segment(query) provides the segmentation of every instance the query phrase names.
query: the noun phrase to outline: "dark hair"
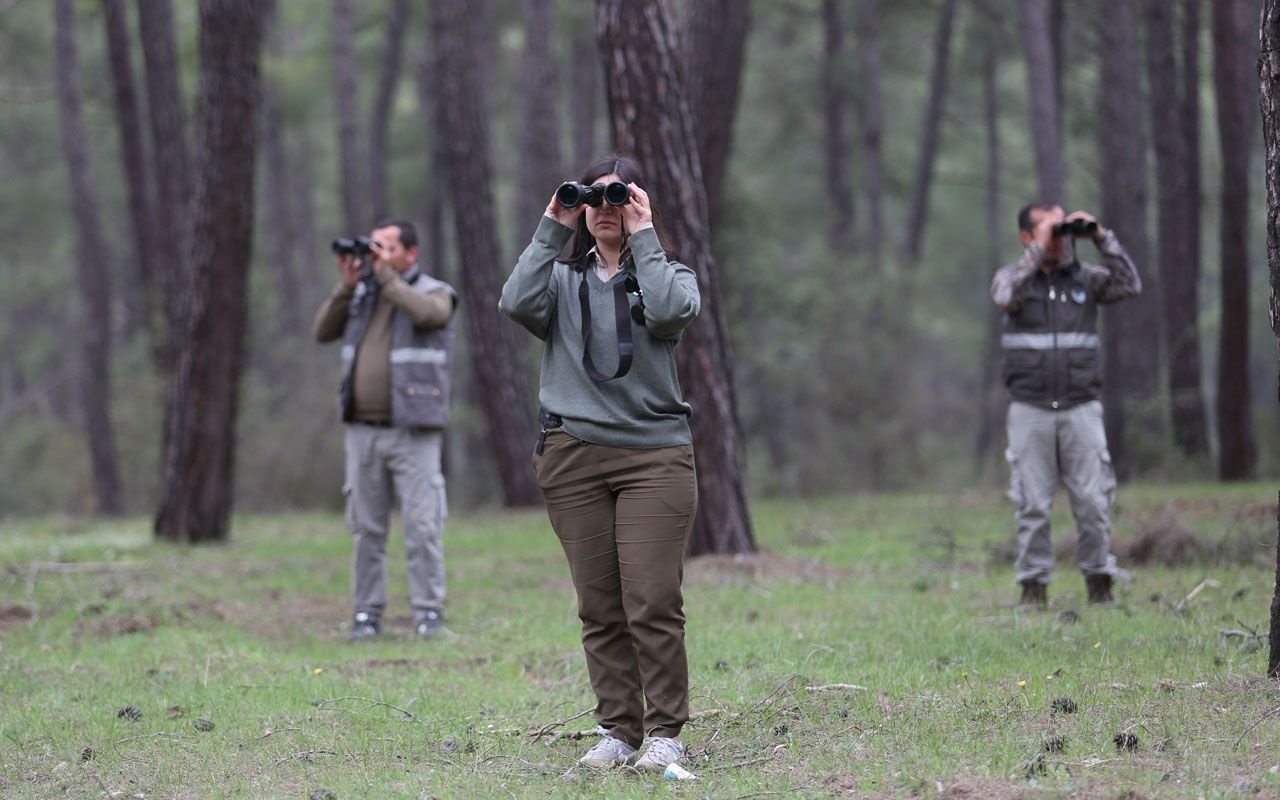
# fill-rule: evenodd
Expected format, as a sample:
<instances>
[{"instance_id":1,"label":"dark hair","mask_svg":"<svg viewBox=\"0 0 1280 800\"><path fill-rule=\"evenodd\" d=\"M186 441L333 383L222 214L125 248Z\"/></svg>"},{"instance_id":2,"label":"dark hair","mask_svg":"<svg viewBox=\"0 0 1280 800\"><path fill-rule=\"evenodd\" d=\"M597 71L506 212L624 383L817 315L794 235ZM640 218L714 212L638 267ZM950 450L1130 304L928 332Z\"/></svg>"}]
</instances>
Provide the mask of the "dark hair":
<instances>
[{"instance_id":1,"label":"dark hair","mask_svg":"<svg viewBox=\"0 0 1280 800\"><path fill-rule=\"evenodd\" d=\"M1031 218L1032 211L1050 211L1061 206L1061 203L1039 200L1027 204L1019 211L1017 219L1020 230L1030 232L1034 231L1034 224Z\"/></svg>"},{"instance_id":2,"label":"dark hair","mask_svg":"<svg viewBox=\"0 0 1280 800\"><path fill-rule=\"evenodd\" d=\"M399 236L401 245L406 249L418 246L418 238L415 226L409 221L397 219L386 219L378 222L374 225L375 230L388 227L394 227L398 228Z\"/></svg>"},{"instance_id":3,"label":"dark hair","mask_svg":"<svg viewBox=\"0 0 1280 800\"><path fill-rule=\"evenodd\" d=\"M635 183L643 188L645 185L639 164L633 157L620 153L615 153L594 163L586 169L578 181L585 185L591 185L604 175L615 174L625 183ZM578 219L573 237L565 250L566 256L563 260L575 271L582 271L587 263L587 255L596 243L586 224L586 216L585 211ZM659 215L656 205L653 209L653 224L664 249L672 260L677 260L668 249L659 229Z\"/></svg>"}]
</instances>

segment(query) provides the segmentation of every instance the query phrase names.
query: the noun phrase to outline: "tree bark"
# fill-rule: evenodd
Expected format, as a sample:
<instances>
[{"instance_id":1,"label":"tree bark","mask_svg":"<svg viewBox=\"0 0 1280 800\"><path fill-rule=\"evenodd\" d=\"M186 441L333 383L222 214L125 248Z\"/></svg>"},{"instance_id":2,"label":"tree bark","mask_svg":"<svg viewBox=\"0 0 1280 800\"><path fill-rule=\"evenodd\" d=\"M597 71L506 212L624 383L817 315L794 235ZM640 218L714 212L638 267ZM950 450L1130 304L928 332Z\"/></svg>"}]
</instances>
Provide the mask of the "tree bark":
<instances>
[{"instance_id":1,"label":"tree bark","mask_svg":"<svg viewBox=\"0 0 1280 800\"><path fill-rule=\"evenodd\" d=\"M998 75L999 49L993 37L988 35L982 65L983 103L987 150L986 220L988 243L988 261L993 271L1000 266L1004 227L1001 216L1001 160L1000 156ZM997 369L1001 361L1000 340L1002 329L1002 316L992 303L983 303L987 309L981 379L982 392L974 454L975 472L982 476L989 455L994 451L1005 403L1001 384L997 379Z\"/></svg>"},{"instance_id":2,"label":"tree bark","mask_svg":"<svg viewBox=\"0 0 1280 800\"><path fill-rule=\"evenodd\" d=\"M715 235L721 216L721 202L725 171L731 149L733 125L737 109L747 38L751 22L749 0L700 0L686 5L682 43L684 49L682 86L690 109L706 193L709 230Z\"/></svg>"},{"instance_id":3,"label":"tree bark","mask_svg":"<svg viewBox=\"0 0 1280 800\"><path fill-rule=\"evenodd\" d=\"M1190 229L1198 223L1192 211L1186 122L1187 105L1179 86L1171 5L1165 0L1144 0L1144 14L1147 25L1146 46L1152 129L1161 133L1154 137L1157 173L1161 177L1157 185L1158 226L1157 257L1160 265L1172 427L1176 444L1187 456L1207 453L1205 406L1201 392L1200 355L1197 321L1197 260L1190 255L1194 242Z\"/></svg>"},{"instance_id":4,"label":"tree bark","mask_svg":"<svg viewBox=\"0 0 1280 800\"><path fill-rule=\"evenodd\" d=\"M1280 0L1264 0L1260 26L1261 53L1258 62L1267 190L1267 249L1270 285L1268 307L1271 326L1280 346ZM1280 677L1280 536L1278 534L1275 583L1270 611L1268 675L1274 678ZM1280 513L1277 514L1277 530L1280 535Z\"/></svg>"},{"instance_id":5,"label":"tree bark","mask_svg":"<svg viewBox=\"0 0 1280 800\"><path fill-rule=\"evenodd\" d=\"M948 84L950 48L957 0L943 0L943 6L933 47L934 59L930 80L928 101L921 123L921 141L911 191L903 249L905 262L910 266L920 258L925 238L929 195L940 135L940 130Z\"/></svg>"},{"instance_id":6,"label":"tree bark","mask_svg":"<svg viewBox=\"0 0 1280 800\"><path fill-rule=\"evenodd\" d=\"M552 46L553 4L551 0L522 0L521 7L526 33L521 72L522 118L518 144L520 157L517 169L516 214L517 245L521 250L529 242L550 197L560 183L570 177L562 168L560 141L560 119L559 96Z\"/></svg>"},{"instance_id":7,"label":"tree bark","mask_svg":"<svg viewBox=\"0 0 1280 800\"><path fill-rule=\"evenodd\" d=\"M821 63L820 86L824 134L825 167L831 212L829 239L831 249L838 254L855 252L856 238L856 223L854 194L850 185L850 168L846 124L847 89L844 49L845 30L840 11L840 0L823 0L824 45Z\"/></svg>"},{"instance_id":8,"label":"tree bark","mask_svg":"<svg viewBox=\"0 0 1280 800\"><path fill-rule=\"evenodd\" d=\"M878 0L860 0L860 51L864 100L862 131L861 139L863 175L867 196L867 229L866 237L871 275L881 276L884 235L883 203L884 191L884 168L882 146L884 126L884 107L882 81L882 62L879 38L879 23Z\"/></svg>"},{"instance_id":9,"label":"tree bark","mask_svg":"<svg viewBox=\"0 0 1280 800\"><path fill-rule=\"evenodd\" d=\"M1104 310L1104 404L1108 444L1119 479L1127 480L1136 464L1129 445L1131 423L1154 440L1163 428L1151 400L1159 395L1159 312L1155 265L1151 260L1147 223L1147 142L1141 116L1134 111L1142 108L1141 69L1137 52L1136 20L1132 0L1116 0L1097 21L1101 77L1098 90L1098 117L1102 223L1114 230L1140 270L1145 288L1141 295Z\"/></svg>"},{"instance_id":10,"label":"tree bark","mask_svg":"<svg viewBox=\"0 0 1280 800\"><path fill-rule=\"evenodd\" d=\"M372 223L366 210L364 172L360 159L358 141L358 88L354 50L354 26L352 0L332 0L332 40L334 113L338 129L339 158L343 219L346 235L364 234Z\"/></svg>"},{"instance_id":11,"label":"tree bark","mask_svg":"<svg viewBox=\"0 0 1280 800\"><path fill-rule=\"evenodd\" d=\"M192 178L187 140L185 102L181 89L171 0L138 0L138 21L144 59L151 138L151 154L155 169L156 191L155 225L157 239L166 245L167 264L159 273L163 289L165 312L165 334L163 339L162 358L166 371L172 370L174 338L181 325L180 296L190 279L191 267L189 260L192 249Z\"/></svg>"},{"instance_id":12,"label":"tree bark","mask_svg":"<svg viewBox=\"0 0 1280 800\"><path fill-rule=\"evenodd\" d=\"M1249 202L1251 145L1255 124L1252 107L1252 69L1257 52L1249 44L1255 5L1247 0L1217 0L1212 7L1212 35L1217 117L1222 162L1220 214L1221 329L1219 343L1216 414L1219 440L1219 477L1224 480L1241 480L1253 477L1256 464L1256 450L1252 420L1249 363Z\"/></svg>"},{"instance_id":13,"label":"tree bark","mask_svg":"<svg viewBox=\"0 0 1280 800\"><path fill-rule=\"evenodd\" d=\"M111 284L109 276L110 262L103 236L95 184L90 173L82 114L82 98L72 0L57 0L55 4L55 38L56 70L63 149L67 164L70 197L77 236L76 260L77 268L76 280L84 309L85 322L81 331L83 366L79 380L79 392L92 469L98 513L115 516L123 512L123 502L110 407L111 389Z\"/></svg>"},{"instance_id":14,"label":"tree bark","mask_svg":"<svg viewBox=\"0 0 1280 800\"><path fill-rule=\"evenodd\" d=\"M192 262L196 267L182 304L183 314L169 399L168 430L160 503L155 526L157 537L181 543L226 540L234 494L234 465L239 384L244 361L248 286L254 215L254 175L264 0L200 0L200 80L198 106L196 213Z\"/></svg>"},{"instance_id":15,"label":"tree bark","mask_svg":"<svg viewBox=\"0 0 1280 800\"><path fill-rule=\"evenodd\" d=\"M261 132L262 154L266 175L262 183L265 205L265 217L269 232L266 240L270 262L268 268L273 278L276 294L276 337L282 341L297 340L304 332L303 300L298 272L297 246L300 242L290 207L291 172L285 145L285 123L279 88L274 81L264 80L262 97ZM279 14L278 0L265 0L267 7L268 47L274 59L284 59L283 22Z\"/></svg>"},{"instance_id":16,"label":"tree bark","mask_svg":"<svg viewBox=\"0 0 1280 800\"><path fill-rule=\"evenodd\" d=\"M734 392L730 346L720 282L709 235L705 186L689 106L684 93L676 35L662 0L597 0L597 32L615 145L636 156L646 171L664 235L673 251L697 273L702 300L702 313L683 335L678 360L680 379L696 412L691 421L698 466L699 512L689 544L690 554L752 552L756 548L749 518L743 445Z\"/></svg>"},{"instance_id":17,"label":"tree bark","mask_svg":"<svg viewBox=\"0 0 1280 800\"><path fill-rule=\"evenodd\" d=\"M505 501L508 506L534 505L542 501L528 458L535 429L529 391L514 327L494 313L504 278L493 203L488 121L479 66L479 20L484 15L465 0L435 0L431 11L441 129L448 149L448 184L467 188L464 207L454 206L454 218L463 282L462 298L469 326L471 362L475 371L480 404L487 420L489 448L502 481Z\"/></svg>"},{"instance_id":18,"label":"tree bark","mask_svg":"<svg viewBox=\"0 0 1280 800\"><path fill-rule=\"evenodd\" d=\"M409 22L409 0L392 0L383 53L383 60L370 121L369 161L367 167L370 177L372 215L374 220L384 219L393 213L387 171L388 157L388 131L393 103L402 68L405 32Z\"/></svg>"},{"instance_id":19,"label":"tree bark","mask_svg":"<svg viewBox=\"0 0 1280 800\"><path fill-rule=\"evenodd\" d=\"M1065 171L1060 117L1059 92L1055 79L1057 58L1054 51L1051 29L1049 0L1021 0L1021 19L1023 44L1029 82L1031 129L1039 183L1039 201L1061 203L1065 196Z\"/></svg>"},{"instance_id":20,"label":"tree bark","mask_svg":"<svg viewBox=\"0 0 1280 800\"><path fill-rule=\"evenodd\" d=\"M448 150L443 135L437 98L438 86L434 70L434 60L428 57L423 59L418 70L418 97L425 130L429 139L429 170L424 197L425 236L420 248L420 258L427 264L432 275L440 276L444 274L446 252L445 245L445 221L444 182L448 167Z\"/></svg>"},{"instance_id":21,"label":"tree bark","mask_svg":"<svg viewBox=\"0 0 1280 800\"><path fill-rule=\"evenodd\" d=\"M147 336L156 370L163 371L161 345L163 338L163 296L157 281L163 266L157 262L159 251L153 226L154 202L148 173L142 121L130 53L125 0L102 0L104 26L110 63L116 119L119 133L122 164L126 182L134 266L133 281L137 291L126 293L131 316L137 315Z\"/></svg>"}]
</instances>

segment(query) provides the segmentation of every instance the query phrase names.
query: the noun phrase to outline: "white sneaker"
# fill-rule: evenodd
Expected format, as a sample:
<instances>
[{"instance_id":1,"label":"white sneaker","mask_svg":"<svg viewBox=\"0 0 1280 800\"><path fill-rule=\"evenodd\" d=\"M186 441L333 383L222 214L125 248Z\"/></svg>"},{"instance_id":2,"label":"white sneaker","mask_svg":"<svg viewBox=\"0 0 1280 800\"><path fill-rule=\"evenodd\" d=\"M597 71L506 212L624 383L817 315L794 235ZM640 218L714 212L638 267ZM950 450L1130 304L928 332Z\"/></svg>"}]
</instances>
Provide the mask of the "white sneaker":
<instances>
[{"instance_id":1,"label":"white sneaker","mask_svg":"<svg viewBox=\"0 0 1280 800\"><path fill-rule=\"evenodd\" d=\"M637 750L623 741L606 734L578 761L579 765L597 768L607 768L629 764L636 754Z\"/></svg>"},{"instance_id":2,"label":"white sneaker","mask_svg":"<svg viewBox=\"0 0 1280 800\"><path fill-rule=\"evenodd\" d=\"M635 769L663 772L671 763L676 763L684 756L684 747L678 738L662 737L649 737L643 742L641 754L634 764Z\"/></svg>"}]
</instances>

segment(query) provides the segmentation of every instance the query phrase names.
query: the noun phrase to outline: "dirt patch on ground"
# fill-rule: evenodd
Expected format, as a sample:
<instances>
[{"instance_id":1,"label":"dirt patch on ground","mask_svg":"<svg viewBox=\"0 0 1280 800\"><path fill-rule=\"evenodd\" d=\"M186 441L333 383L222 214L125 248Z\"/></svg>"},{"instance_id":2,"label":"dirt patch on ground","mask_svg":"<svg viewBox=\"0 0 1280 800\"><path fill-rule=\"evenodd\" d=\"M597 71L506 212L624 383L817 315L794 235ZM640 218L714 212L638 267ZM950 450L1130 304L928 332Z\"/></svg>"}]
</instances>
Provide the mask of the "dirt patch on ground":
<instances>
[{"instance_id":1,"label":"dirt patch on ground","mask_svg":"<svg viewBox=\"0 0 1280 800\"><path fill-rule=\"evenodd\" d=\"M859 788L860 778L857 774L839 774L827 778L823 784L837 797L864 800L882 800L890 798L934 797L946 800L1019 800L1030 796L1027 782L1022 780L990 778L973 778L965 777L923 781L916 787L902 787L868 790Z\"/></svg>"},{"instance_id":2,"label":"dirt patch on ground","mask_svg":"<svg viewBox=\"0 0 1280 800\"><path fill-rule=\"evenodd\" d=\"M8 606L0 606L0 635L12 628L22 625L34 619L36 615L34 610L20 605L10 605Z\"/></svg>"},{"instance_id":3,"label":"dirt patch on ground","mask_svg":"<svg viewBox=\"0 0 1280 800\"><path fill-rule=\"evenodd\" d=\"M131 614L107 616L85 623L85 629L88 634L101 638L108 638L128 634L145 633L158 627L159 623L155 617L147 614Z\"/></svg>"},{"instance_id":4,"label":"dirt patch on ground","mask_svg":"<svg viewBox=\"0 0 1280 800\"><path fill-rule=\"evenodd\" d=\"M819 559L802 559L792 558L765 551L739 556L718 555L702 556L689 559L686 563L686 581L718 584L740 582L744 580L758 581L763 580L820 581L844 579L852 574L850 570L822 563Z\"/></svg>"},{"instance_id":5,"label":"dirt patch on ground","mask_svg":"<svg viewBox=\"0 0 1280 800\"><path fill-rule=\"evenodd\" d=\"M1269 528L1276 504L1256 504L1240 508L1209 535L1190 527L1178 512L1175 504L1169 504L1156 513L1137 519L1133 534L1112 539L1112 549L1122 564L1128 566L1157 565L1172 567L1183 567L1199 564L1248 564L1266 556L1267 550L1255 544L1267 538L1258 534L1259 525L1265 523ZM1073 562L1077 538L1072 534L1056 538L1055 549L1059 559Z\"/></svg>"},{"instance_id":6,"label":"dirt patch on ground","mask_svg":"<svg viewBox=\"0 0 1280 800\"><path fill-rule=\"evenodd\" d=\"M277 638L284 635L345 637L345 625L351 612L347 598L327 595L280 597L258 604L219 601L202 610L234 624L264 638Z\"/></svg>"}]
</instances>

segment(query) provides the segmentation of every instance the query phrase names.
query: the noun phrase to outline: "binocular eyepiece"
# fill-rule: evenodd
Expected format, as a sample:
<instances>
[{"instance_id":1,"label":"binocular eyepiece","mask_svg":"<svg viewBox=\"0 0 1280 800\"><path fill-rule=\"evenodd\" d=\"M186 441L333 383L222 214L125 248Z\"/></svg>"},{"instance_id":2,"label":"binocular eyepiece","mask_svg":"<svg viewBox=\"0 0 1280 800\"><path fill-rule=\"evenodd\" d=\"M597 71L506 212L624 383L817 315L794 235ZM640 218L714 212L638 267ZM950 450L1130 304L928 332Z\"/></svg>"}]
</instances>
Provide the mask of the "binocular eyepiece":
<instances>
[{"instance_id":1,"label":"binocular eyepiece","mask_svg":"<svg viewBox=\"0 0 1280 800\"><path fill-rule=\"evenodd\" d=\"M334 239L331 245L332 251L339 255L346 255L363 256L378 247L378 243L366 236L357 236L350 239L340 238Z\"/></svg>"},{"instance_id":2,"label":"binocular eyepiece","mask_svg":"<svg viewBox=\"0 0 1280 800\"><path fill-rule=\"evenodd\" d=\"M1079 219L1069 221L1065 221L1054 225L1052 232L1054 236L1081 235L1092 235L1096 233L1098 226L1095 221Z\"/></svg>"},{"instance_id":3,"label":"binocular eyepiece","mask_svg":"<svg viewBox=\"0 0 1280 800\"><path fill-rule=\"evenodd\" d=\"M574 208L583 204L593 207L598 207L603 203L613 206L623 206L629 201L630 192L626 184L619 181L614 181L607 184L598 183L588 186L575 182L565 182L558 188L555 196L558 203L565 208Z\"/></svg>"}]
</instances>

